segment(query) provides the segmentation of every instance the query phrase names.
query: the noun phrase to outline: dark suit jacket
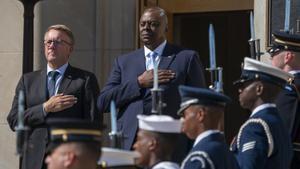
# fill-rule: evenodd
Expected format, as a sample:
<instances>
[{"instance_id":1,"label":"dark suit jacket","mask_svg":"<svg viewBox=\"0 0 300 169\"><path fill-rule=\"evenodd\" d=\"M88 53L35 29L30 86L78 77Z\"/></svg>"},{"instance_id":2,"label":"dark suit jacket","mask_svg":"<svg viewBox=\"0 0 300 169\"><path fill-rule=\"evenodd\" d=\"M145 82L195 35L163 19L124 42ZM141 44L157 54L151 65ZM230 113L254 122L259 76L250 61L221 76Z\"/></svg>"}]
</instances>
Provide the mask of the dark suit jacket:
<instances>
[{"instance_id":1,"label":"dark suit jacket","mask_svg":"<svg viewBox=\"0 0 300 169\"><path fill-rule=\"evenodd\" d=\"M288 169L292 158L292 147L290 138L287 130L282 120L278 114L278 109L271 107L259 111L248 119L240 129L238 136L231 147L231 149L235 155L237 159L241 169Z\"/></svg>"},{"instance_id":2,"label":"dark suit jacket","mask_svg":"<svg viewBox=\"0 0 300 169\"><path fill-rule=\"evenodd\" d=\"M20 80L16 88L16 92L14 98L11 109L7 118L9 125L13 131L17 125L18 103L18 95L20 90L24 90L25 102L25 109L24 122L31 128L28 141L28 147L27 158L22 160L27 160L27 169L40 169L44 158L45 150L48 140L48 134L47 129L44 124L45 119L57 117L62 118L71 118L88 119L92 121L98 121L102 120L96 106L96 101L99 90L98 84L95 75L89 72L73 67L69 65L66 70L57 93L73 95L78 99L76 104L72 107L62 111L53 113L49 113L45 118L42 105L47 99L47 87L46 89L47 80L46 69L39 71L31 72L23 75Z\"/></svg>"},{"instance_id":3,"label":"dark suit jacket","mask_svg":"<svg viewBox=\"0 0 300 169\"><path fill-rule=\"evenodd\" d=\"M292 165L291 169L294 169L299 168L300 164L300 102L299 98L300 96L298 92L300 91L300 73L296 73L298 74L295 74L294 86L287 85L285 90L282 91L279 95L276 102L279 112L279 113L289 130L293 144L294 152L294 156L292 161Z\"/></svg>"},{"instance_id":4,"label":"dark suit jacket","mask_svg":"<svg viewBox=\"0 0 300 169\"><path fill-rule=\"evenodd\" d=\"M229 147L226 144L225 139L223 134L219 133L213 133L204 138L192 148L191 152L188 155L184 160L181 167L183 169L238 169L238 164L233 154L229 151Z\"/></svg>"},{"instance_id":5,"label":"dark suit jacket","mask_svg":"<svg viewBox=\"0 0 300 169\"><path fill-rule=\"evenodd\" d=\"M105 86L101 92L97 104L100 112L109 112L109 109L111 100L115 100L117 108L119 108L117 120L118 130L123 132L124 137L124 148L129 149L132 147L138 127L137 114L151 114L151 94L150 89L141 88L139 87L137 78L146 70L145 64L144 47L135 51L116 58L109 78ZM203 69L196 52L191 50L185 50L167 43L162 55L159 65L159 69L168 69L173 71L176 73L176 77L168 83L158 85L164 90L163 95L164 95L163 100L167 105L163 112L165 114L178 118L177 113L180 103L180 96L178 90L178 86L182 84L200 87L205 87L205 82L203 73Z\"/></svg>"},{"instance_id":6,"label":"dark suit jacket","mask_svg":"<svg viewBox=\"0 0 300 169\"><path fill-rule=\"evenodd\" d=\"M295 86L287 85L283 91L279 94L277 100L276 99L276 104L278 108L279 113L287 127L289 131L292 135L294 134L293 127L294 123L298 123L296 119L295 121L295 118L297 115L298 103L299 103L298 94L295 88ZM297 75L295 75L295 83L293 83L297 86L300 86L300 73Z\"/></svg>"}]
</instances>

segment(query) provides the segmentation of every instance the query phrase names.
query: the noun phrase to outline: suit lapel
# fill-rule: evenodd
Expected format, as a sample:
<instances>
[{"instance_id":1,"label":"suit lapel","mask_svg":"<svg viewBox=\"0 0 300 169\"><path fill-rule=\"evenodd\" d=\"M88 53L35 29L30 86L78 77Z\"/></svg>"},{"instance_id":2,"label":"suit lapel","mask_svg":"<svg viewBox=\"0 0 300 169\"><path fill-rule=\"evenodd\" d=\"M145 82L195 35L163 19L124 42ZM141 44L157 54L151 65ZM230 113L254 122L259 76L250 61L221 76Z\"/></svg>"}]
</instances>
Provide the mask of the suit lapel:
<instances>
[{"instance_id":1,"label":"suit lapel","mask_svg":"<svg viewBox=\"0 0 300 169\"><path fill-rule=\"evenodd\" d=\"M44 69L40 72L40 76L37 77L37 81L36 82L39 95L40 93L41 100L42 100L46 101L48 97L47 81L47 75L46 71L47 73L46 69Z\"/></svg>"},{"instance_id":2,"label":"suit lapel","mask_svg":"<svg viewBox=\"0 0 300 169\"><path fill-rule=\"evenodd\" d=\"M64 93L67 87L68 87L72 80L72 75L73 69L71 65L68 65L68 66L65 72L59 87L58 92L59 93Z\"/></svg>"},{"instance_id":3,"label":"suit lapel","mask_svg":"<svg viewBox=\"0 0 300 169\"><path fill-rule=\"evenodd\" d=\"M159 69L167 69L172 62L176 56L173 50L171 45L167 43L164 50L162 55L161 58L159 65Z\"/></svg>"},{"instance_id":4,"label":"suit lapel","mask_svg":"<svg viewBox=\"0 0 300 169\"><path fill-rule=\"evenodd\" d=\"M136 67L137 69L137 76L141 75L144 71L145 72L146 69L145 60L144 48L142 48L138 50L136 57L132 62L136 62L132 65L138 66Z\"/></svg>"},{"instance_id":5,"label":"suit lapel","mask_svg":"<svg viewBox=\"0 0 300 169\"><path fill-rule=\"evenodd\" d=\"M136 77L140 76L142 74L146 71L145 56L144 49L143 47L139 49L135 55L136 59L135 57L131 62L136 66L136 68L134 72L136 72ZM144 91L141 93L144 93L144 96L148 96L146 95L150 94L150 90L146 89L141 90Z\"/></svg>"}]
</instances>

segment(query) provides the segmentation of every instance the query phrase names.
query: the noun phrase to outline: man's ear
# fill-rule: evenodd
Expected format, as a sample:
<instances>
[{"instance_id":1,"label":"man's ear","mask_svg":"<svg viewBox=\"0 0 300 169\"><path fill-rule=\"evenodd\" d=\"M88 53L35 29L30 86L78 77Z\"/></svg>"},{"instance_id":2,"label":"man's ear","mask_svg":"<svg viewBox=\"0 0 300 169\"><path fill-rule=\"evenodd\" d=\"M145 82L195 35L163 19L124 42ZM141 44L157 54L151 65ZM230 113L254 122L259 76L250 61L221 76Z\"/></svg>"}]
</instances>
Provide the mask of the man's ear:
<instances>
[{"instance_id":1,"label":"man's ear","mask_svg":"<svg viewBox=\"0 0 300 169\"><path fill-rule=\"evenodd\" d=\"M286 51L286 54L284 56L284 64L288 64L293 60L295 56L294 53L290 51Z\"/></svg>"},{"instance_id":2,"label":"man's ear","mask_svg":"<svg viewBox=\"0 0 300 169\"><path fill-rule=\"evenodd\" d=\"M264 87L263 83L259 82L258 82L256 86L256 91L257 95L262 95L264 88Z\"/></svg>"},{"instance_id":3,"label":"man's ear","mask_svg":"<svg viewBox=\"0 0 300 169\"><path fill-rule=\"evenodd\" d=\"M155 138L151 138L149 141L148 145L148 149L151 151L155 150L156 148L158 143L156 139Z\"/></svg>"},{"instance_id":4,"label":"man's ear","mask_svg":"<svg viewBox=\"0 0 300 169\"><path fill-rule=\"evenodd\" d=\"M64 167L68 167L72 166L75 162L77 157L75 153L71 152L67 152L63 157L64 158L63 161L64 159L63 163Z\"/></svg>"},{"instance_id":5,"label":"man's ear","mask_svg":"<svg viewBox=\"0 0 300 169\"><path fill-rule=\"evenodd\" d=\"M205 114L205 110L202 106L201 108L198 108L196 112L195 110L196 115L195 113L195 118L200 122L202 122L204 120Z\"/></svg>"},{"instance_id":6,"label":"man's ear","mask_svg":"<svg viewBox=\"0 0 300 169\"><path fill-rule=\"evenodd\" d=\"M70 53L73 51L74 47L75 46L71 46L70 49Z\"/></svg>"}]
</instances>

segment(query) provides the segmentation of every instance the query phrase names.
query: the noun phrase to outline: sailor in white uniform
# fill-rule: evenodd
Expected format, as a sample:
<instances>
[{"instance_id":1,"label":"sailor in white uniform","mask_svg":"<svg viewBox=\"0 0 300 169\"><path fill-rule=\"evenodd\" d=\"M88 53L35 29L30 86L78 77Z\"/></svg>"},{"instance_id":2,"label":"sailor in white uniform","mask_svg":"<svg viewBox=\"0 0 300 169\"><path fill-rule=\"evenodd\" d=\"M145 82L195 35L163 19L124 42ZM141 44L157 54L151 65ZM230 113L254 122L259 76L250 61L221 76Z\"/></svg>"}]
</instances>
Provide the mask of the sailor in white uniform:
<instances>
[{"instance_id":1,"label":"sailor in white uniform","mask_svg":"<svg viewBox=\"0 0 300 169\"><path fill-rule=\"evenodd\" d=\"M174 119L170 116L164 115L149 115L151 116L143 115L138 115L137 117L139 121L139 129L136 141L133 147L135 151L139 152L142 156L136 161L139 166L151 169L179 169L179 165L175 163L170 161L173 151L177 148L175 147L177 138L181 130L181 121Z\"/></svg>"}]
</instances>

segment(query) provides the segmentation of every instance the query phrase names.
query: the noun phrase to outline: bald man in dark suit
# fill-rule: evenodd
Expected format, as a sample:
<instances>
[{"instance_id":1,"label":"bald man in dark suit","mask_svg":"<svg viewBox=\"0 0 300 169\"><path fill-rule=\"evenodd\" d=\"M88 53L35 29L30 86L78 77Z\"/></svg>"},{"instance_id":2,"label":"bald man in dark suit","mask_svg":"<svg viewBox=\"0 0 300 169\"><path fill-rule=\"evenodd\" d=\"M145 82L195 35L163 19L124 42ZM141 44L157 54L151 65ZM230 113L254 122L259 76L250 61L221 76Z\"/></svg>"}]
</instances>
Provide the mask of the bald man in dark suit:
<instances>
[{"instance_id":1,"label":"bald man in dark suit","mask_svg":"<svg viewBox=\"0 0 300 169\"><path fill-rule=\"evenodd\" d=\"M167 106L163 109L163 114L169 115L175 118L180 118L176 113L179 107L180 101L180 96L177 88L181 84L200 87L205 87L205 82L203 68L197 53L192 50L188 50L168 43L166 39L167 25L167 17L165 11L158 7L153 7L145 10L141 17L139 25L140 33L140 40L144 43L144 47L125 55L116 58L109 79L101 92L97 104L101 112L109 112L109 107L111 100L115 100L119 111L117 119L118 131L122 131L124 138L124 144L123 148L128 150L132 148L136 135L138 127L138 122L136 118L137 114L150 114L152 105L151 90L153 83L153 62L159 63L158 68L158 79L159 87L163 89L163 100ZM181 157L176 158L178 162L182 160L184 156L188 151L185 141L181 142L181 147L185 153L177 153L176 155Z\"/></svg>"}]
</instances>

